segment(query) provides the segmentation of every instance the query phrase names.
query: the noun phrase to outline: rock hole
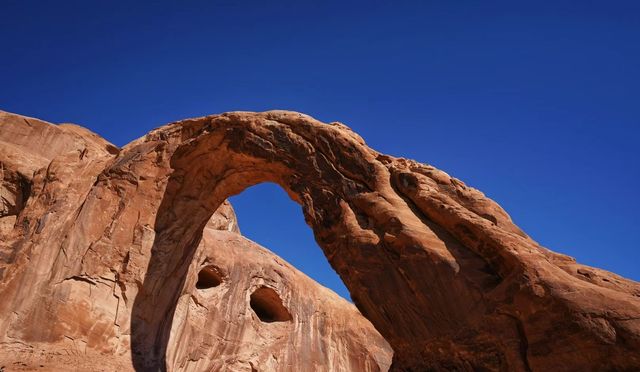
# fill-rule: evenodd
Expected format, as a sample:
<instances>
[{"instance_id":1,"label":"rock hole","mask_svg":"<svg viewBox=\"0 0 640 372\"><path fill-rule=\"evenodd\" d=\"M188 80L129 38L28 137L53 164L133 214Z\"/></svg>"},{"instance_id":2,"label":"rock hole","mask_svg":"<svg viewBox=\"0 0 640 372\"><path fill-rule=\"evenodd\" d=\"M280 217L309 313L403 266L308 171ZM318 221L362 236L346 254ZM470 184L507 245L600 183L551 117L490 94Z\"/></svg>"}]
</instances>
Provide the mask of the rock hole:
<instances>
[{"instance_id":1,"label":"rock hole","mask_svg":"<svg viewBox=\"0 0 640 372\"><path fill-rule=\"evenodd\" d=\"M250 306L261 321L270 323L273 322L291 321L292 316L283 304L282 300L275 290L267 287L260 287L251 294L250 301Z\"/></svg>"},{"instance_id":2,"label":"rock hole","mask_svg":"<svg viewBox=\"0 0 640 372\"><path fill-rule=\"evenodd\" d=\"M198 274L198 279L196 283L196 288L201 290L215 287L219 286L222 282L222 277L217 268L213 266L205 266Z\"/></svg>"}]
</instances>

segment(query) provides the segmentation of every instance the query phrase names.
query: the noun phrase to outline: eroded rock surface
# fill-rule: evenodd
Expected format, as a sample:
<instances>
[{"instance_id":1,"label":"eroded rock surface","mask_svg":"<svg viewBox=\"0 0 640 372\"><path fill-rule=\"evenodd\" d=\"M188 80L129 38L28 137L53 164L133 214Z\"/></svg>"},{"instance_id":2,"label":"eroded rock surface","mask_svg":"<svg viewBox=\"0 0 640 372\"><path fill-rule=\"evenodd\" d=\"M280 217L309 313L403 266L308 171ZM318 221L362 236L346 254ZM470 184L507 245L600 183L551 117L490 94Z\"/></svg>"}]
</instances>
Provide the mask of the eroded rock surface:
<instances>
[{"instance_id":1,"label":"eroded rock surface","mask_svg":"<svg viewBox=\"0 0 640 372\"><path fill-rule=\"evenodd\" d=\"M391 362L391 350L386 342L359 313L355 307L331 291L319 285L272 253L238 234L206 227L187 275L187 279L176 309L169 341L167 362L177 370L194 371L214 370L251 371L281 371L286 370L309 371L387 371Z\"/></svg>"},{"instance_id":2,"label":"eroded rock surface","mask_svg":"<svg viewBox=\"0 0 640 372\"><path fill-rule=\"evenodd\" d=\"M135 244L149 244L150 227L133 224L125 228L130 236L123 256L113 247L104 255L93 255L93 247L110 240L87 241L91 234L111 235L115 232L113 224L94 224L94 218L108 213L108 208L94 216L82 213L84 200L104 169L116 159L119 149L82 128L68 125L57 126L31 118L0 113L0 151L2 206L0 221L4 221L2 233L2 293L12 297L0 304L3 311L0 356L0 367L10 370L58 371L63 370L99 371L132 370L131 341L131 313L138 287L144 279L144 266L150 259L150 251L128 251ZM242 371L282 371L305 370L383 371L389 368L392 353L388 344L354 306L293 268L274 254L241 236L233 208L225 200L210 219L189 268L175 315L170 314L163 321L169 323L174 338L169 342L167 369L185 371L223 370ZM84 254L69 261L66 251L67 244L75 238L88 245ZM265 319L261 320L252 309L250 296L272 290L279 302L273 303L269 291L263 302L253 305ZM286 321L270 321L269 316L273 309L286 311ZM114 206L118 210L126 207L127 201L123 193ZM165 366L137 367L143 371Z\"/></svg>"},{"instance_id":3,"label":"eroded rock surface","mask_svg":"<svg viewBox=\"0 0 640 372\"><path fill-rule=\"evenodd\" d=\"M207 249L209 242L235 237L237 246L257 254L262 251L233 232L210 232L205 227L226 198L260 182L277 182L301 208L326 256L349 289L355 304L394 349L392 370L631 370L640 368L640 285L611 273L577 264L574 260L541 247L512 223L506 212L480 192L430 166L381 154L369 148L360 137L340 123L325 124L299 113L274 111L262 113L237 112L181 121L157 129L117 151L74 127L82 145L50 152L32 177L12 164L24 161L7 160L3 189L4 217L16 220L2 242L0 329L4 345L30 345L36 350L52 345L74 347L80 352L126 356L137 370L200 368L207 363L220 363L220 356L228 351L257 370L275 365L269 354L251 348L275 340L259 332L270 326L275 334L286 334L287 324L303 318L295 310L308 300L264 272L265 289L252 298L260 280L240 280L244 300L212 306L199 294L198 273L206 259L225 261L203 275L200 287L219 281L211 290L226 288L225 275L234 276L223 250ZM319 370L334 362L343 344L337 343L332 350L287 359L299 363L317 363ZM252 321L242 336L232 332L235 327L219 327L219 318L201 315L203 306L224 310L223 319ZM176 347L184 337L207 341L225 339L230 349ZM360 366L383 366L385 357L375 356L382 344L375 344L359 360ZM345 330L355 352L361 339L353 335ZM286 347L302 341L278 339ZM301 275L289 268L283 279ZM308 298L324 297L320 288ZM242 270L255 271L249 260ZM343 329L339 321L328 329ZM225 298L221 291L210 299ZM336 335L324 335L330 344Z\"/></svg>"}]
</instances>

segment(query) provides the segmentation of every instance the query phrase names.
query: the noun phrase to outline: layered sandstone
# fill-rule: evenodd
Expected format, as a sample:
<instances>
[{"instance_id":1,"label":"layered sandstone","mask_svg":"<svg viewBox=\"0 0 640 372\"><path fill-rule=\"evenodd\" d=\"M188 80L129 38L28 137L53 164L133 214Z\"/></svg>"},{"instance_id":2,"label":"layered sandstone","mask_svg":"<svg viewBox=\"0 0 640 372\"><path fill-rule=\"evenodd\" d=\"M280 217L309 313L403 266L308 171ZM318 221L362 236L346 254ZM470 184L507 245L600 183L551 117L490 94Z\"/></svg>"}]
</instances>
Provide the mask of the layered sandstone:
<instances>
[{"instance_id":1,"label":"layered sandstone","mask_svg":"<svg viewBox=\"0 0 640 372\"><path fill-rule=\"evenodd\" d=\"M181 121L159 128L119 150L80 130L46 129L75 139L72 145L54 145L38 164L26 169L30 140L19 142L14 150L3 152L3 219L10 218L3 229L0 330L5 345L28 345L37 349L68 344L97 355L130 356L132 366L139 370L220 368L241 360L243 368L294 370L300 365L329 370L385 367L384 343L361 340L377 340L374 331L357 332L368 324L336 321L322 327L295 322L319 317L299 310L315 306L334 314L352 314L354 309L332 302L333 297L288 266L279 271L276 257L258 282L239 278L229 281L236 271L256 272L254 257L263 251L233 232L216 232L205 228L225 199L257 183L269 181L279 184L301 208L326 256L349 289L356 306L390 344L394 352L392 370L630 370L640 368L640 285L611 273L577 264L572 258L546 250L515 226L505 211L481 193L431 166L378 153L341 123L324 124L300 113L276 111L261 113L237 112ZM319 331L324 344L306 356L262 352L262 345L278 343L280 350L307 345L296 337ZM249 259L241 265L232 262L235 254L216 249L220 241L233 242ZM199 272L208 266L213 266L201 279L217 286L199 289ZM0 132L21 118L5 114ZM235 290L243 298L219 302ZM9 144L15 134L0 137Z\"/></svg>"}]
</instances>

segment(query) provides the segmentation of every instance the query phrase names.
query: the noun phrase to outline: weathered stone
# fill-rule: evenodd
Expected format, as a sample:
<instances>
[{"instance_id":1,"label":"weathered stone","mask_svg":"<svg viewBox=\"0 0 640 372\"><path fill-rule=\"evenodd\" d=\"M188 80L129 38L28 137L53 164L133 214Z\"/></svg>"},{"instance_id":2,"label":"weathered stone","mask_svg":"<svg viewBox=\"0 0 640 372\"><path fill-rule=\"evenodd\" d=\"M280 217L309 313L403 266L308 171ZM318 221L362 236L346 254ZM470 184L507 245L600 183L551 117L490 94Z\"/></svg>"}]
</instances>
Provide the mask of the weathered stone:
<instances>
[{"instance_id":1,"label":"weathered stone","mask_svg":"<svg viewBox=\"0 0 640 372\"><path fill-rule=\"evenodd\" d=\"M322 289L310 290L308 298L300 297L301 275L289 267L279 283L268 269L261 276L266 288L251 298L260 281L236 281L245 299L214 306L206 304L197 283L203 257L211 258L213 267L202 275L200 288L220 282L214 291L226 289L237 265L250 273L257 269L250 259L240 266L227 251L206 248L211 241L232 241L249 256L261 251L235 233L204 229L224 200L255 184L268 181L278 183L301 208L327 258L348 287L355 304L394 348L393 370L630 370L640 368L640 284L608 272L578 264L571 258L546 250L522 232L499 206L478 191L428 165L376 153L357 135L340 123L325 124L298 113L275 111L262 113L237 112L181 121L157 129L117 152L98 146L81 156L52 151L31 179L29 193L16 186L6 187L10 206L29 195L2 247L4 272L1 280L0 329L5 345L28 345L37 350L74 346L81 351L131 358L137 370L203 368L241 360L245 368L297 370L296 366L277 364L265 352L252 349L277 334L287 334L288 323L307 318L299 312L322 304L307 299L323 298ZM323 346L335 339L323 334L321 352L280 357L305 366L318 360L318 370L360 370L385 366L384 343L368 341L363 349L355 328L372 341L378 338L363 319L343 324L333 318L332 324L312 329L347 329L348 351ZM201 307L245 311L244 315L224 313L224 321L203 313ZM227 321L251 321L243 325L251 339L240 337ZM347 315L350 306L330 304L331 311ZM225 340L231 349L220 348L214 340ZM356 350L363 350L359 360L350 359ZM337 355L342 355L341 364L331 364ZM202 329L205 323L223 328ZM184 347L184 338L195 340ZM261 333L268 326L274 333Z\"/></svg>"},{"instance_id":2,"label":"weathered stone","mask_svg":"<svg viewBox=\"0 0 640 372\"><path fill-rule=\"evenodd\" d=\"M152 157L151 167L131 167L129 162L147 154L136 149L117 156L119 149L80 127L68 125L57 126L34 119L3 113L0 117L0 136L3 146L0 152L2 205L0 221L7 221L2 232L2 280L0 290L7 300L0 304L2 311L1 330L0 367L25 370L131 370L164 369L164 364L140 365L131 353L131 326L140 324L141 319L131 320L132 306L152 255L155 234L147 214L161 201L152 199L159 190ZM389 369L392 354L389 346L353 305L310 279L270 252L240 236L235 212L225 200L210 218L193 260L184 262L189 271L174 279L182 283L177 311L164 319L174 338L167 350L167 369L191 371L208 370L315 370L378 371ZM266 300L253 305L267 317L274 305L277 310L285 309L288 316L284 322L270 322L253 315L251 295L266 292ZM97 184L107 185L108 192L88 195ZM201 266L217 268L199 281ZM125 213L134 203L141 216ZM271 290L282 303L269 303ZM86 202L95 203L96 209L86 210ZM217 288L205 289L218 279Z\"/></svg>"},{"instance_id":3,"label":"weathered stone","mask_svg":"<svg viewBox=\"0 0 640 372\"><path fill-rule=\"evenodd\" d=\"M198 371L213 370L254 371L280 371L284 370L309 371L386 371L391 363L391 352L389 346L352 305L331 291L319 285L272 253L241 236L231 232L206 228L187 273L187 279L180 296L173 319L167 354L167 364L178 370Z\"/></svg>"}]
</instances>

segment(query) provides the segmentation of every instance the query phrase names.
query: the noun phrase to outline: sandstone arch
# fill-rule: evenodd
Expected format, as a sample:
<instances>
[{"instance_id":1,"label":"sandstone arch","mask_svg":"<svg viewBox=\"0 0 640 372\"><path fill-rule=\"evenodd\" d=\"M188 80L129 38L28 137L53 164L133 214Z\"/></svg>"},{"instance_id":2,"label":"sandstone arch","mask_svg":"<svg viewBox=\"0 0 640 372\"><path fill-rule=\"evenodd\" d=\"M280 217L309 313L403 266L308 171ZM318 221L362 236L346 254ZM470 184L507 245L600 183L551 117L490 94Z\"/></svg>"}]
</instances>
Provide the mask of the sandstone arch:
<instances>
[{"instance_id":1,"label":"sandstone arch","mask_svg":"<svg viewBox=\"0 0 640 372\"><path fill-rule=\"evenodd\" d=\"M67 225L59 237L65 253L55 264L69 266L51 273L52 281L101 277L106 256L121 265L111 270L122 298L131 291L136 299L124 300L130 310L131 342L134 364L139 369L163 369L173 310L187 269L205 224L225 199L257 183L269 181L279 184L303 209L304 215L325 255L350 290L354 303L394 348L394 370L467 370L622 369L640 366L640 285L607 272L579 265L570 258L544 249L522 232L496 203L458 180L430 166L377 153L352 131L340 123L324 124L302 114L278 111L261 113L238 112L182 121L154 130L145 137L126 146L106 167L95 166L97 179L76 209L66 212L80 222L90 216L99 229L76 223ZM106 341L97 336L96 345Z\"/></svg>"},{"instance_id":2,"label":"sandstone arch","mask_svg":"<svg viewBox=\"0 0 640 372\"><path fill-rule=\"evenodd\" d=\"M294 200L302 205L305 217L330 262L349 289L356 305L392 345L395 352L394 367L400 369L442 368L496 368L522 370L554 366L565 357L567 362L581 360L584 350L567 345L578 339L591 354L588 365L638 363L636 342L630 321L638 311L638 285L629 282L612 289L610 282L584 281L572 260L542 248L519 230L499 206L459 181L431 167L382 155L368 148L361 138L339 123L326 125L298 113L269 112L260 114L234 113L180 122L152 133L146 141L180 139L170 158L171 175L156 222L158 237L154 248L162 255L174 253L176 246L189 248L216 207L226 198L258 182L270 181L280 184ZM621 336L614 340L606 336L612 327ZM148 276L159 277L152 262ZM607 298L594 306L593 298Z\"/></svg>"}]
</instances>

